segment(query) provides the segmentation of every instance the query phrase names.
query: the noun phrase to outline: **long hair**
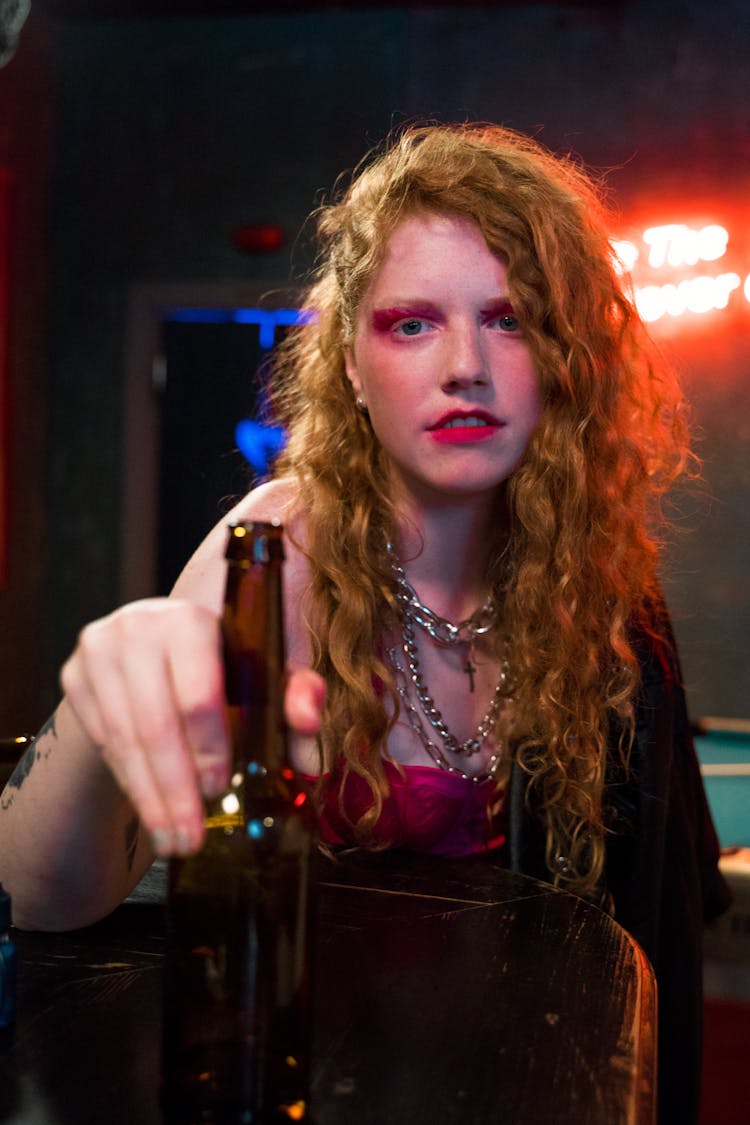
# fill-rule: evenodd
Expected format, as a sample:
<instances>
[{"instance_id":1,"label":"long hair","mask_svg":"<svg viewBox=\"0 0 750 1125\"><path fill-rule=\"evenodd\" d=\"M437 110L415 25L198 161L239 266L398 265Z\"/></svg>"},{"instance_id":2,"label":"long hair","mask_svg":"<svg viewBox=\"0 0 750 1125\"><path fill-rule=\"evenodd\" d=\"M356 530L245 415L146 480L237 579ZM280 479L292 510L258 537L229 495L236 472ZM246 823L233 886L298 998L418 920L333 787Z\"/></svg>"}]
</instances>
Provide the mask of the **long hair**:
<instances>
[{"instance_id":1,"label":"long hair","mask_svg":"<svg viewBox=\"0 0 750 1125\"><path fill-rule=\"evenodd\" d=\"M409 127L363 163L345 189L317 213L320 260L304 303L318 318L289 337L278 358L272 402L290 437L277 471L297 477L306 523L304 547L313 567L308 612L316 665L330 684L322 739L325 768L337 764L368 779L374 805L357 827L365 840L388 790L382 760L391 714L399 713L392 673L379 654L383 629L398 623L386 543L395 533L396 517L389 494L387 458L356 404L345 370L344 349L352 343L357 306L381 262L390 233L405 216L434 212L471 218L507 268L510 295L534 358L542 395L542 415L523 458L498 499L511 535L501 558L500 536L488 572L501 605L513 677L513 755L529 776L528 792L545 826L550 876L580 893L593 893L603 871L605 834L601 809L609 742L615 729L624 762L633 736L633 704L640 678L629 635L634 624L646 625L644 606L658 604L657 563L661 520L659 499L690 460L685 410L674 376L655 356L614 261L601 195L574 161L554 156L530 138L492 125ZM508 781L508 761L497 776L500 788Z\"/></svg>"}]
</instances>

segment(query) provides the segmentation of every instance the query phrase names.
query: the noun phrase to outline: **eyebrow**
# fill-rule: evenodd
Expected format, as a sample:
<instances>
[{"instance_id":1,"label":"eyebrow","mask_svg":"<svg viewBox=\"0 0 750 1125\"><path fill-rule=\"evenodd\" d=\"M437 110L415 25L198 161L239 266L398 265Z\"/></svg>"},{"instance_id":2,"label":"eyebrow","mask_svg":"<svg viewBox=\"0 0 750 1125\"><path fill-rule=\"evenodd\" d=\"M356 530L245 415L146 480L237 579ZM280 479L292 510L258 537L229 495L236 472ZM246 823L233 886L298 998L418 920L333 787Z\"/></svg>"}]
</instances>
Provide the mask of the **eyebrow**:
<instances>
[{"instance_id":1,"label":"eyebrow","mask_svg":"<svg viewBox=\"0 0 750 1125\"><path fill-rule=\"evenodd\" d=\"M515 315L515 310L509 298L503 297L495 300L491 302L481 310L482 316L488 319L500 315Z\"/></svg>"},{"instance_id":2,"label":"eyebrow","mask_svg":"<svg viewBox=\"0 0 750 1125\"><path fill-rule=\"evenodd\" d=\"M441 323L444 319L444 315L437 306L422 300L414 300L383 308L373 310L371 317L371 322L374 329L378 331L388 331L397 321L413 318L427 318ZM514 308L508 297L501 297L492 300L479 311L483 319L489 319L501 315L515 315Z\"/></svg>"},{"instance_id":3,"label":"eyebrow","mask_svg":"<svg viewBox=\"0 0 750 1125\"><path fill-rule=\"evenodd\" d=\"M409 301L399 305L373 310L371 317L372 326L377 330L386 331L400 320L412 318L423 318L440 321L444 319L442 314L435 305L422 301Z\"/></svg>"}]
</instances>

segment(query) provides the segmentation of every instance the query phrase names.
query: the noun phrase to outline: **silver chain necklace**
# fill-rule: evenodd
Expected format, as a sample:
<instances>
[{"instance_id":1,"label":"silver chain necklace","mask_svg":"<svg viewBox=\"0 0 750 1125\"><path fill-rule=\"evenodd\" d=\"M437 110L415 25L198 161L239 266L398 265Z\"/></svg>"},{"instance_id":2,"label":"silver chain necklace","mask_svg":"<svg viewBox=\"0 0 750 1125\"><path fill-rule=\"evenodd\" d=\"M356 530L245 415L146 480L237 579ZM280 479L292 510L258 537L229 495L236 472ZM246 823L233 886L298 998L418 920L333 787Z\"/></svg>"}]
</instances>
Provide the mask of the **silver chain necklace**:
<instances>
[{"instance_id":1,"label":"silver chain necklace","mask_svg":"<svg viewBox=\"0 0 750 1125\"><path fill-rule=\"evenodd\" d=\"M440 736L446 749L452 753L469 757L479 752L484 742L492 730L504 699L504 693L508 677L507 661L503 660L499 678L487 710L474 735L461 742L455 737L446 724L425 683L420 666L414 631L407 615L404 616L402 634L402 645L407 667L415 693L423 714L427 721Z\"/></svg>"},{"instance_id":2,"label":"silver chain necklace","mask_svg":"<svg viewBox=\"0 0 750 1125\"><path fill-rule=\"evenodd\" d=\"M436 614L421 602L416 592L409 582L403 569L395 554L392 544L388 541L386 548L397 585L396 596L405 616L424 629L441 646L450 647L462 644L470 645L480 636L490 631L497 621L498 611L493 595L489 595L485 603L468 618L456 624Z\"/></svg>"},{"instance_id":3,"label":"silver chain necklace","mask_svg":"<svg viewBox=\"0 0 750 1125\"><path fill-rule=\"evenodd\" d=\"M505 744L498 740L496 751L490 756L485 770L471 775L459 767L451 764L445 757L440 749L429 737L417 710L409 697L409 680L404 668L399 659L398 650L394 646L386 651L396 675L396 689L403 702L409 724L419 738L428 754L440 769L446 772L460 776L477 784L494 777L502 758Z\"/></svg>"},{"instance_id":4,"label":"silver chain necklace","mask_svg":"<svg viewBox=\"0 0 750 1125\"><path fill-rule=\"evenodd\" d=\"M487 769L480 774L470 775L447 761L440 749L428 736L420 716L409 697L409 677L424 717L441 738L447 751L469 757L479 752L492 730L505 698L508 679L508 663L503 660L499 679L488 708L474 735L461 742L450 731L424 682L421 670L413 625L420 625L441 647L451 647L461 644L469 646L469 656L465 670L469 673L471 692L474 688L471 646L477 637L487 633L497 621L497 608L492 597L468 619L456 625L437 615L422 603L409 583L390 543L387 548L397 585L397 597L402 613L402 647L409 676L403 666L395 647L388 649L388 655L396 675L396 689L404 704L409 722L430 756L440 768L478 782L494 775L501 757L500 748L491 756Z\"/></svg>"}]
</instances>

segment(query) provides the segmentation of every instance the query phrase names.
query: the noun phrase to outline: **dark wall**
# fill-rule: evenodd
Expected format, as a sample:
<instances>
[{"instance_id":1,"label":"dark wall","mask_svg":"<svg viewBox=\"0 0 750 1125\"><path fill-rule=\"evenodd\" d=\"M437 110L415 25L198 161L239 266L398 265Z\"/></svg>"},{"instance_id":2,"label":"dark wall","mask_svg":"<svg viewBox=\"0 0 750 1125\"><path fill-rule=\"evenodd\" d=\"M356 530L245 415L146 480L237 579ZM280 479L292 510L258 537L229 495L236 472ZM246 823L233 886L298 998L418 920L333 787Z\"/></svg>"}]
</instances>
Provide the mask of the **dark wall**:
<instances>
[{"instance_id":1,"label":"dark wall","mask_svg":"<svg viewBox=\"0 0 750 1125\"><path fill-rule=\"evenodd\" d=\"M133 285L240 280L279 285L307 262L305 243L251 260L233 250L230 231L239 223L273 219L293 238L320 192L392 126L408 117L485 118L536 133L553 148L574 150L597 169L611 169L610 185L622 203L650 192L716 193L747 187L750 129L747 75L750 70L750 15L744 0L705 4L640 1L609 6L531 3L443 7L387 7L214 19L72 20L56 23L58 69L51 356L48 534L50 628L44 642L41 712L54 702L55 671L85 621L112 608L120 600L122 420L128 298ZM746 320L713 356L704 345L695 364L688 348L680 357L704 423L710 489L718 500L700 509L701 531L676 547L670 595L683 645L694 713L747 714L749 600L742 579L750 536L745 422L749 379ZM6 655L14 642L3 635L0 646ZM19 508L31 503L19 485ZM23 50L36 50L31 34Z\"/></svg>"},{"instance_id":2,"label":"dark wall","mask_svg":"<svg viewBox=\"0 0 750 1125\"><path fill-rule=\"evenodd\" d=\"M0 592L0 735L15 734L38 725L43 664L46 653L44 613L48 610L44 586L48 543L47 474L48 344L48 287L52 256L48 205L54 152L54 68L56 49L54 29L35 12L22 32L20 50L0 71L0 165L12 174L10 269L11 288L8 331L7 446L4 451L9 477L9 552L7 582Z\"/></svg>"}]
</instances>

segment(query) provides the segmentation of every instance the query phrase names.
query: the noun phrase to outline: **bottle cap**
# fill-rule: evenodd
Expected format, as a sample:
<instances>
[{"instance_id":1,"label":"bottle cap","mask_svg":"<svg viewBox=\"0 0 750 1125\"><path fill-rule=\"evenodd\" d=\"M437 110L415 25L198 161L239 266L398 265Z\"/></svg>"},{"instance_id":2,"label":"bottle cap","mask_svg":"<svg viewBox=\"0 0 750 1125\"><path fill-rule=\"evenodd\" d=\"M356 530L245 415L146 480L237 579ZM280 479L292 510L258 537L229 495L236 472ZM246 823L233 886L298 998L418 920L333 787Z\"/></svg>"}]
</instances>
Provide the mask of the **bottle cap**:
<instances>
[{"instance_id":1,"label":"bottle cap","mask_svg":"<svg viewBox=\"0 0 750 1125\"><path fill-rule=\"evenodd\" d=\"M7 931L10 927L11 923L11 897L0 883L0 933Z\"/></svg>"}]
</instances>

